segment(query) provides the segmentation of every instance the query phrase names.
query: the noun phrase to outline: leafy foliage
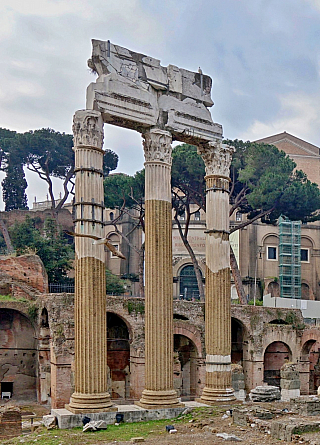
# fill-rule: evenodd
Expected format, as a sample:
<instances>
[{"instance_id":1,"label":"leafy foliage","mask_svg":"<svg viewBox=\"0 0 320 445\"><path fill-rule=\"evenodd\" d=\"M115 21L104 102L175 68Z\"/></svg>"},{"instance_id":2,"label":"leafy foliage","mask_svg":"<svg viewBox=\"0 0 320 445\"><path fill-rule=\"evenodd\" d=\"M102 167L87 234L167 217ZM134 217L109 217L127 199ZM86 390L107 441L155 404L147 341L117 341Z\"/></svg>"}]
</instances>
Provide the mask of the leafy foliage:
<instances>
[{"instance_id":1,"label":"leafy foliage","mask_svg":"<svg viewBox=\"0 0 320 445\"><path fill-rule=\"evenodd\" d=\"M117 276L113 274L112 274L110 270L106 269L106 284L107 294L120 295L124 293L125 291L125 281L121 279Z\"/></svg>"},{"instance_id":2,"label":"leafy foliage","mask_svg":"<svg viewBox=\"0 0 320 445\"><path fill-rule=\"evenodd\" d=\"M26 132L27 133L18 133L8 130L0 128L0 155L1 169L6 171L7 175L14 169L21 174L22 166L26 165L29 170L36 173L40 178L46 181L52 205L52 209L56 207L56 200L53 192L52 177L60 178L63 182L64 194L61 201L57 206L57 209L61 208L68 197L69 193L73 193L74 185L73 177L74 175L74 163L73 136L65 133L61 133L49 128ZM118 161L118 155L108 148L105 152L103 170L106 176L117 167ZM17 181L13 184L12 178L8 184L6 197L14 194L14 188L20 188L20 192L16 192L18 196L24 196L22 189L25 190L26 186L26 182L21 181L20 186ZM23 200L21 204L16 208L25 208ZM25 176L20 176L23 180Z\"/></svg>"},{"instance_id":3,"label":"leafy foliage","mask_svg":"<svg viewBox=\"0 0 320 445\"><path fill-rule=\"evenodd\" d=\"M171 174L172 180L172 188L181 191L180 195L188 196L192 202L202 208L205 208L205 167L202 158L198 155L196 147L188 144L175 146L172 152L172 170Z\"/></svg>"},{"instance_id":4,"label":"leafy foliage","mask_svg":"<svg viewBox=\"0 0 320 445\"><path fill-rule=\"evenodd\" d=\"M27 196L25 191L27 187L27 182L25 178L25 175L22 164L17 163L13 165L9 164L5 170L6 172L6 176L2 182L3 194L3 200L5 204L5 211L8 211L16 209L28 209L27 202Z\"/></svg>"},{"instance_id":5,"label":"leafy foliage","mask_svg":"<svg viewBox=\"0 0 320 445\"><path fill-rule=\"evenodd\" d=\"M261 218L262 222L275 224L280 215L285 216L292 220L299 220L303 222L312 221L319 219L320 199L320 192L317 184L311 182L302 170L295 170L296 164L290 157L273 145L250 142L244 142L240 140L227 140L223 142L235 147L235 152L233 156L230 173L231 179L230 192L230 216L236 210L248 215L246 225ZM197 153L196 147L186 144L177 146L173 150L172 177L172 185L178 189L184 196L189 196L193 203L205 210L205 184L204 177L205 173L203 161ZM244 225L238 225L235 230Z\"/></svg>"},{"instance_id":6,"label":"leafy foliage","mask_svg":"<svg viewBox=\"0 0 320 445\"><path fill-rule=\"evenodd\" d=\"M51 218L47 218L44 224L43 233L37 228L37 219L27 216L24 222L15 224L10 230L11 240L18 254L29 253L31 249L41 258L48 275L48 279L50 283L62 283L68 281L67 272L72 266L72 260L73 250L71 245L67 243L66 239L62 231L59 229L55 220Z\"/></svg>"},{"instance_id":7,"label":"leafy foliage","mask_svg":"<svg viewBox=\"0 0 320 445\"><path fill-rule=\"evenodd\" d=\"M307 175L300 170L295 170L296 164L282 151L278 150L276 146L248 142L227 140L226 143L234 146L236 150L234 154L231 166L231 205L230 215L236 210L247 214L247 220L246 225L260 218L262 222L274 224L281 214L292 220L313 221L319 218L318 209L320 209L320 192L318 186L307 179ZM243 227L243 224L237 227Z\"/></svg>"},{"instance_id":8,"label":"leafy foliage","mask_svg":"<svg viewBox=\"0 0 320 445\"><path fill-rule=\"evenodd\" d=\"M136 172L134 176L130 176L123 173L117 173L109 176L105 179L104 186L105 206L112 209L124 207L131 208L139 208L140 209L144 201L144 193L145 171L141 169L141 171Z\"/></svg>"}]
</instances>

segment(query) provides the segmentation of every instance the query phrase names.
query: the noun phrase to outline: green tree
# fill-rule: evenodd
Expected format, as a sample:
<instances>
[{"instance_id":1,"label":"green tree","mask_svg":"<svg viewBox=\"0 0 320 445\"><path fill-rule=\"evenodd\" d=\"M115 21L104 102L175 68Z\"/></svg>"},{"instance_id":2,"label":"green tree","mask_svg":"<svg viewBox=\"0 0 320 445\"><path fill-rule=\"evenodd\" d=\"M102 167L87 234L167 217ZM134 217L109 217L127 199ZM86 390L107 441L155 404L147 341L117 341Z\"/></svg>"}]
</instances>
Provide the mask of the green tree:
<instances>
[{"instance_id":1,"label":"green tree","mask_svg":"<svg viewBox=\"0 0 320 445\"><path fill-rule=\"evenodd\" d=\"M263 223L275 224L281 214L292 220L300 220L305 223L319 219L320 199L320 192L318 186L307 179L306 174L300 170L295 170L296 164L285 152L279 151L277 147L267 144L261 144L236 140L227 140L226 143L235 147L235 151L231 167L230 217L237 211L246 215L246 220L240 224L230 229L230 234L260 219ZM239 270L234 254L231 248L230 263L236 287L240 301L244 304L246 299Z\"/></svg>"},{"instance_id":2,"label":"green tree","mask_svg":"<svg viewBox=\"0 0 320 445\"><path fill-rule=\"evenodd\" d=\"M144 297L144 242L140 247L131 242L130 236L132 232L141 228L143 232L145 228L144 219L144 192L145 172L143 170L136 172L135 176L131 176L121 173L111 175L104 180L105 207L119 210L119 216L108 224L113 226L115 231L139 256L138 276L139 274L139 296ZM123 233L118 227L125 213L129 214L134 223L132 228L129 233Z\"/></svg>"},{"instance_id":3,"label":"green tree","mask_svg":"<svg viewBox=\"0 0 320 445\"><path fill-rule=\"evenodd\" d=\"M111 273L110 269L106 269L106 286L107 294L118 295L122 295L125 291L125 281L121 279L117 276Z\"/></svg>"},{"instance_id":4,"label":"green tree","mask_svg":"<svg viewBox=\"0 0 320 445\"><path fill-rule=\"evenodd\" d=\"M230 230L231 233L259 220L265 223L275 224L281 214L292 220L313 221L319 219L320 199L320 192L317 185L310 182L302 171L295 170L296 164L283 151L279 151L276 146L233 140L228 140L224 142L235 147L230 174L231 178L230 189L230 217L237 211L246 214L246 220ZM186 211L187 215L184 231L179 232L187 248L186 242L188 233L188 206L192 203L197 205L205 211L205 197L204 166L201 160L196 162L196 148L188 145L176 146L173 152L177 151L177 156L173 155L172 184L178 191L174 199L178 200L176 214ZM231 249L230 263L238 294L241 302L245 304L246 300L236 259ZM202 284L198 280L199 289ZM191 260L196 261L195 255ZM179 167L174 167L176 162Z\"/></svg>"},{"instance_id":5,"label":"green tree","mask_svg":"<svg viewBox=\"0 0 320 445\"><path fill-rule=\"evenodd\" d=\"M48 279L50 283L62 283L68 281L67 272L72 266L72 262L73 248L67 241L66 237L57 225L56 220L52 218L46 218L42 232L38 229L39 221L35 218L31 218L27 216L24 222L15 224L10 230L12 242L18 254L28 253L33 250L41 259L48 275Z\"/></svg>"},{"instance_id":6,"label":"green tree","mask_svg":"<svg viewBox=\"0 0 320 445\"><path fill-rule=\"evenodd\" d=\"M173 216L179 232L182 241L191 258L196 276L199 292L200 300L204 302L204 289L202 280L202 276L198 261L190 244L188 239L188 235L190 226L191 216L200 210L200 208L205 209L204 177L205 173L204 164L202 159L197 153L196 147L188 144L185 144L174 147L172 154L172 198ZM180 218L181 215L185 215L182 222Z\"/></svg>"},{"instance_id":7,"label":"green tree","mask_svg":"<svg viewBox=\"0 0 320 445\"><path fill-rule=\"evenodd\" d=\"M27 182L25 178L25 174L23 169L23 165L18 163L14 164L9 163L5 170L6 174L5 178L2 182L3 194L3 198L5 205L5 211L8 211L16 209L28 209L27 202L27 196L25 191L27 187Z\"/></svg>"},{"instance_id":8,"label":"green tree","mask_svg":"<svg viewBox=\"0 0 320 445\"><path fill-rule=\"evenodd\" d=\"M0 156L1 168L8 174L7 169L11 169L20 165L26 165L27 169L37 174L43 180L47 183L52 208L58 211L66 201L70 193L73 193L74 187L74 163L73 136L65 133L61 133L49 128L26 132L27 133L18 133L5 129L0 129ZM110 172L116 168L118 163L118 156L112 150L107 149L104 156L103 169L104 175L108 176ZM54 195L52 177L60 178L63 182L64 193L60 201L56 206L56 199ZM13 189L8 189L7 197L13 194ZM22 189L25 183L21 181L20 188ZM23 196L23 192L21 190L18 195Z\"/></svg>"},{"instance_id":9,"label":"green tree","mask_svg":"<svg viewBox=\"0 0 320 445\"><path fill-rule=\"evenodd\" d=\"M23 169L24 159L20 149L16 142L17 133L16 132L0 128L0 169L6 173L6 176L2 182L3 192L3 198L5 205L5 210L7 211L17 209L28 209L26 193L27 183L25 179L25 174Z\"/></svg>"}]
</instances>

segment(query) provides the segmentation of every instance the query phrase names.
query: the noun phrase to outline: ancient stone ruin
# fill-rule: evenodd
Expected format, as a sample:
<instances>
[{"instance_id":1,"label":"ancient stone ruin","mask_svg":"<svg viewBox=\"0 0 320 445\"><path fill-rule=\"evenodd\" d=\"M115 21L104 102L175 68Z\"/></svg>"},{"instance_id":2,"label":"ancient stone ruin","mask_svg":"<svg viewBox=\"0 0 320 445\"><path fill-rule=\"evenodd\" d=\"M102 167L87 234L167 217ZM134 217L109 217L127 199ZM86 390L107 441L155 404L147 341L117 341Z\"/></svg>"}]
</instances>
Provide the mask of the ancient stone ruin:
<instances>
[{"instance_id":1,"label":"ancient stone ruin","mask_svg":"<svg viewBox=\"0 0 320 445\"><path fill-rule=\"evenodd\" d=\"M229 170L233 148L222 144L222 127L212 121L209 109L213 104L211 97L211 78L200 71L193 72L170 65L164 68L158 60L104 41L93 40L93 53L88 65L99 77L88 87L86 109L75 113L73 125L76 181L75 203L76 211L76 233L89 236L75 238L76 262L75 310L75 388L68 409L75 413L111 410L112 406L106 380L107 366L105 278L104 250L99 241L93 243L91 237L104 238L103 169L103 123L136 130L142 135L145 158L145 210L146 230L145 251L145 386L139 405L146 408L173 407L180 405L173 383L173 327L171 191L170 182L172 139L196 145L205 163L207 192L206 269L206 381L201 400L208 403L234 399L231 383L231 341L228 196Z\"/></svg>"}]
</instances>

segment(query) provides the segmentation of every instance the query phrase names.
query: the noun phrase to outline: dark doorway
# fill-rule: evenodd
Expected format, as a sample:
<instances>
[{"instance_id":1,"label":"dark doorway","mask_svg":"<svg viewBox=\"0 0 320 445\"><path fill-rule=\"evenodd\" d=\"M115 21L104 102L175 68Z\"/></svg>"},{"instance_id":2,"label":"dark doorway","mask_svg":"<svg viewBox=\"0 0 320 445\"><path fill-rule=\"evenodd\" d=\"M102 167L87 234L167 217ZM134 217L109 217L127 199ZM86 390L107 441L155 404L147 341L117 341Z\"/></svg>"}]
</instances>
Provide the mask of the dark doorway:
<instances>
[{"instance_id":1,"label":"dark doorway","mask_svg":"<svg viewBox=\"0 0 320 445\"><path fill-rule=\"evenodd\" d=\"M231 362L235 364L239 364L242 365L243 361L243 326L241 322L234 318L231 318Z\"/></svg>"},{"instance_id":2,"label":"dark doorway","mask_svg":"<svg viewBox=\"0 0 320 445\"><path fill-rule=\"evenodd\" d=\"M282 342L278 341L270 344L266 349L264 356L264 382L268 383L268 385L276 386L280 387L280 369L286 362L291 361L291 356L292 356L289 346Z\"/></svg>"},{"instance_id":3,"label":"dark doorway","mask_svg":"<svg viewBox=\"0 0 320 445\"><path fill-rule=\"evenodd\" d=\"M11 388L11 393L14 383L14 399L21 401L36 401L37 356L37 343L33 326L28 318L20 312L10 309L0 309L0 373L1 391L8 392L3 390L3 387Z\"/></svg>"},{"instance_id":4,"label":"dark doorway","mask_svg":"<svg viewBox=\"0 0 320 445\"><path fill-rule=\"evenodd\" d=\"M174 366L174 377L175 389L178 390L179 396L184 400L192 400L196 396L197 378L198 373L197 366L197 358L198 356L195 344L187 337L179 334L174 334L174 351L176 360Z\"/></svg>"},{"instance_id":5,"label":"dark doorway","mask_svg":"<svg viewBox=\"0 0 320 445\"><path fill-rule=\"evenodd\" d=\"M112 399L130 399L130 353L129 332L126 324L120 317L113 313L107 312L107 362L109 370L109 389Z\"/></svg>"},{"instance_id":6,"label":"dark doorway","mask_svg":"<svg viewBox=\"0 0 320 445\"><path fill-rule=\"evenodd\" d=\"M300 362L301 362L302 374L304 374L303 379L308 384L303 387L301 392L305 394L317 394L317 389L320 385L320 344L315 340L310 339L303 346L302 350Z\"/></svg>"},{"instance_id":7,"label":"dark doorway","mask_svg":"<svg viewBox=\"0 0 320 445\"><path fill-rule=\"evenodd\" d=\"M1 382L1 398L11 398L13 395L13 383L11 382Z\"/></svg>"}]
</instances>

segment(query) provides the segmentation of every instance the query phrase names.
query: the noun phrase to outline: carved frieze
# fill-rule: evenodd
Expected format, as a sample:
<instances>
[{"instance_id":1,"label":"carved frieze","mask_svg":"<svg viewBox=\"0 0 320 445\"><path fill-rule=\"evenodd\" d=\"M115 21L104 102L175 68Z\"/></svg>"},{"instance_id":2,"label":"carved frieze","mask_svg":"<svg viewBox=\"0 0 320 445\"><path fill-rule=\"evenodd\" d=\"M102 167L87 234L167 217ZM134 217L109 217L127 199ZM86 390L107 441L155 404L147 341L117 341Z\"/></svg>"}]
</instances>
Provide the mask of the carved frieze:
<instances>
[{"instance_id":1,"label":"carved frieze","mask_svg":"<svg viewBox=\"0 0 320 445\"><path fill-rule=\"evenodd\" d=\"M146 131L143 135L143 143L145 158L146 162L154 162L156 161L165 163L171 165L172 161L172 145L171 147L172 138L171 134L168 132L157 128Z\"/></svg>"},{"instance_id":2,"label":"carved frieze","mask_svg":"<svg viewBox=\"0 0 320 445\"><path fill-rule=\"evenodd\" d=\"M213 104L211 96L212 79L201 71L193 72L171 65L165 67L160 64L160 60L144 55L105 41L93 40L92 58L88 62L90 68L98 74L97 81L89 85L87 91L87 108L101 111L104 122L138 131L144 133L146 128L157 127L170 132L177 140L196 145L201 141L210 141L215 138L222 138L222 126L213 122L209 109Z\"/></svg>"},{"instance_id":3,"label":"carved frieze","mask_svg":"<svg viewBox=\"0 0 320 445\"><path fill-rule=\"evenodd\" d=\"M101 149L103 145L103 140L104 136L103 129L103 120L100 112L92 110L79 110L74 114L73 123L74 147L87 146L99 148Z\"/></svg>"},{"instance_id":4,"label":"carved frieze","mask_svg":"<svg viewBox=\"0 0 320 445\"><path fill-rule=\"evenodd\" d=\"M224 144L223 144L221 140L216 140L211 142L198 145L198 152L202 157L205 164L205 170L207 176L212 175L218 176L229 177L230 171L230 167L232 159L232 155L234 151L234 147Z\"/></svg>"}]
</instances>

